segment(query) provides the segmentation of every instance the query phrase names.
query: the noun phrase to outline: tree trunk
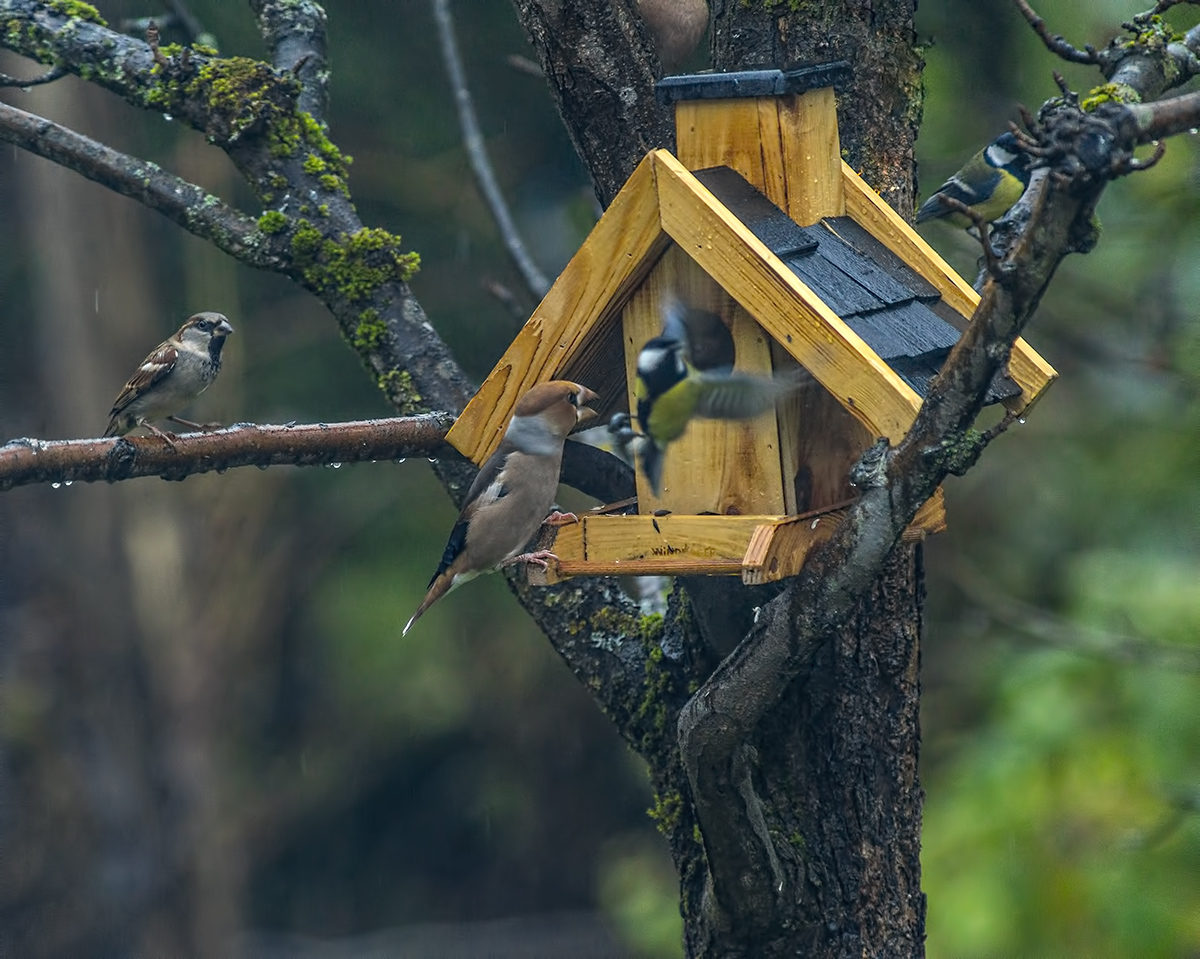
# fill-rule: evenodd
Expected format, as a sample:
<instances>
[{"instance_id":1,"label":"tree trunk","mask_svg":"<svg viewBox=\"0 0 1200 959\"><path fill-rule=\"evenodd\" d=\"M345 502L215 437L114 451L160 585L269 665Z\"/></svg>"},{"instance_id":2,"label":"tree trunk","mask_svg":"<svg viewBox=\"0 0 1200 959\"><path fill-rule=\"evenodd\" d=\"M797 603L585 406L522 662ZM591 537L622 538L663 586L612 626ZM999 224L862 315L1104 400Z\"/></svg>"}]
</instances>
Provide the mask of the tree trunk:
<instances>
[{"instance_id":1,"label":"tree trunk","mask_svg":"<svg viewBox=\"0 0 1200 959\"><path fill-rule=\"evenodd\" d=\"M686 599L676 592L662 633L647 640L643 702L629 722L613 719L649 764L656 791L655 818L668 841L679 873L688 957L911 957L924 955L925 900L920 888L921 789L918 778L919 639L923 594L920 547L896 546L880 577L838 634L816 644L809 663L742 746L732 776L702 766L719 801L728 805L738 828L702 830L674 730L686 700L709 678L714 649L726 654L755 623L754 606L764 606L772 590L751 591L725 580L685 584ZM713 0L712 54L717 70L751 69L847 59L854 77L838 99L843 156L905 216L911 216L914 191L912 147L920 114L921 62L914 48L913 0L825 0L788 13L789 6ZM518 8L550 79L572 75L573 83L553 83L560 108L603 198L610 197L640 157L636 149L654 126L651 116L612 118L614 129L604 129L594 96L615 64L644 56L644 37L610 45L611 65L579 60L552 25L572 22L575 3L519 0ZM597 678L551 635L582 681L595 689ZM662 133L656 146L671 146L670 136Z\"/></svg>"},{"instance_id":2,"label":"tree trunk","mask_svg":"<svg viewBox=\"0 0 1200 959\"><path fill-rule=\"evenodd\" d=\"M763 819L777 859L781 884L772 906L773 920L766 928L748 929L734 916L725 928L703 909L684 915L688 956L778 956L802 954L807 957L911 957L923 955L925 901L920 889L919 859L922 793L916 776L919 741L919 635L923 586L920 547L899 546L883 574L843 631L816 651L807 675L796 681L754 737L752 782L763 807Z\"/></svg>"}]
</instances>

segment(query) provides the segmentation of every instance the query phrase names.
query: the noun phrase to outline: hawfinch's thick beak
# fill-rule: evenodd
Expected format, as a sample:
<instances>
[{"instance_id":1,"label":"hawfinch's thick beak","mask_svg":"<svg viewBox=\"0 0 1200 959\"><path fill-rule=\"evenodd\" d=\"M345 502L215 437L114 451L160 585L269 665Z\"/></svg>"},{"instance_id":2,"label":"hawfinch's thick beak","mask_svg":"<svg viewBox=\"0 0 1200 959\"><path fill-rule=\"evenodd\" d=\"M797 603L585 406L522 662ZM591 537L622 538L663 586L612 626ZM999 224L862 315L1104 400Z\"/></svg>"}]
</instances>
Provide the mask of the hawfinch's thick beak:
<instances>
[{"instance_id":1,"label":"hawfinch's thick beak","mask_svg":"<svg viewBox=\"0 0 1200 959\"><path fill-rule=\"evenodd\" d=\"M233 333L234 329L227 320L224 319L219 322L214 331L215 335L227 336Z\"/></svg>"},{"instance_id":2,"label":"hawfinch's thick beak","mask_svg":"<svg viewBox=\"0 0 1200 959\"><path fill-rule=\"evenodd\" d=\"M589 406L583 405L600 399L599 395L590 389L580 386L579 403L576 414L578 423L596 416L596 410Z\"/></svg>"}]
</instances>

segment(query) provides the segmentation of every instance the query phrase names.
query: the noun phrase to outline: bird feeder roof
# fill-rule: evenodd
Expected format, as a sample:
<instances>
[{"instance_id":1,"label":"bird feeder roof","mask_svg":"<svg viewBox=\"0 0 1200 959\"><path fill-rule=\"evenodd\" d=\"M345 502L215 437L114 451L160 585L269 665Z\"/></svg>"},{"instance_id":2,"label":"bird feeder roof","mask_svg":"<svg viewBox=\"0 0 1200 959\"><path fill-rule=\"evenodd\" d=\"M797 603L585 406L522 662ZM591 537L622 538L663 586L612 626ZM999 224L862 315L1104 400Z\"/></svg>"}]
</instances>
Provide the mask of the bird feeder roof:
<instances>
[{"instance_id":1,"label":"bird feeder roof","mask_svg":"<svg viewBox=\"0 0 1200 959\"><path fill-rule=\"evenodd\" d=\"M601 416L626 405L627 388L620 312L670 244L677 244L872 433L898 441L914 418L929 383L972 314L979 296L843 162L839 187L845 197L843 213L801 227L735 170L722 166L690 172L667 150L654 150L642 161L448 434L448 441L479 464L497 447L519 397L535 383L554 378L574 379L601 393ZM1022 340L1017 340L1008 375L997 376L987 399L1020 411L1032 403L1058 374Z\"/></svg>"}]
</instances>

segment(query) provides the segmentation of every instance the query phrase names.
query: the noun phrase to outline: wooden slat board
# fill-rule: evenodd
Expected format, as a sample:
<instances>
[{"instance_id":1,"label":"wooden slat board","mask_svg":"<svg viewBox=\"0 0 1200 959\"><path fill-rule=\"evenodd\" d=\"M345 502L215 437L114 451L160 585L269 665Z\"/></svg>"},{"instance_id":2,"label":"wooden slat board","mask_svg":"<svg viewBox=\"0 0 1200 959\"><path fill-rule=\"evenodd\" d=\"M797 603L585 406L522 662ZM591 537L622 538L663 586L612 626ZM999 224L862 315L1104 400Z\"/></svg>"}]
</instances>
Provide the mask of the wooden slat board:
<instances>
[{"instance_id":1,"label":"wooden slat board","mask_svg":"<svg viewBox=\"0 0 1200 959\"><path fill-rule=\"evenodd\" d=\"M800 225L811 224L825 216L838 216L845 213L835 95L831 87L794 95L729 99L677 101L675 107L677 154L681 163L692 171L721 165L736 170Z\"/></svg>"},{"instance_id":2,"label":"wooden slat board","mask_svg":"<svg viewBox=\"0 0 1200 959\"><path fill-rule=\"evenodd\" d=\"M830 309L730 213L668 151L655 151L654 156L660 211L664 230L747 310L875 435L896 441L909 429L921 399Z\"/></svg>"},{"instance_id":3,"label":"wooden slat board","mask_svg":"<svg viewBox=\"0 0 1200 959\"><path fill-rule=\"evenodd\" d=\"M796 96L777 98L783 166L787 187L787 202L779 205L793 220L805 226L815 223L823 217L844 215L845 200L840 172L841 161L835 94L832 87L825 87Z\"/></svg>"},{"instance_id":4,"label":"wooden slat board","mask_svg":"<svg viewBox=\"0 0 1200 959\"><path fill-rule=\"evenodd\" d=\"M813 546L830 538L846 514L844 508L815 514L803 514L766 522L755 529L744 555L742 577L745 585L758 585L797 575ZM945 529L944 495L940 486L931 498L919 509L912 522L902 533L901 541L914 542Z\"/></svg>"},{"instance_id":5,"label":"wooden slat board","mask_svg":"<svg viewBox=\"0 0 1200 959\"><path fill-rule=\"evenodd\" d=\"M767 516L618 515L583 515L576 524L544 528L538 547L552 550L559 558L544 571L532 566L528 568L528 580L535 585L549 585L577 575L742 575L749 582L768 582L797 573L810 548L831 534L846 511L835 510L801 517ZM903 536L911 541L944 528L943 502L940 489L919 512Z\"/></svg>"},{"instance_id":6,"label":"wooden slat board","mask_svg":"<svg viewBox=\"0 0 1200 959\"><path fill-rule=\"evenodd\" d=\"M779 144L778 126L773 98L748 98L731 100L694 100L677 102L675 107L676 145L679 159L688 169L701 169L717 166L726 166L734 169L780 206L779 197L787 201L780 163L768 183L763 154L772 138L770 134L763 136L762 124L774 124L773 142Z\"/></svg>"},{"instance_id":7,"label":"wooden slat board","mask_svg":"<svg viewBox=\"0 0 1200 959\"><path fill-rule=\"evenodd\" d=\"M479 465L497 448L517 400L535 383L555 378L568 359L576 353L596 323L617 322L616 313L632 289L640 282L669 242L660 225L654 180L654 160L652 154L642 161L521 331L448 433L447 441Z\"/></svg>"},{"instance_id":8,"label":"wooden slat board","mask_svg":"<svg viewBox=\"0 0 1200 959\"><path fill-rule=\"evenodd\" d=\"M938 289L945 301L966 319L970 319L979 302L979 294L960 276L848 165L842 163L842 180L845 193L846 211L850 216ZM1022 390L1021 396L1004 402L1012 412L1021 412L1029 407L1057 377L1057 373L1022 337L1013 346L1008 372Z\"/></svg>"}]
</instances>

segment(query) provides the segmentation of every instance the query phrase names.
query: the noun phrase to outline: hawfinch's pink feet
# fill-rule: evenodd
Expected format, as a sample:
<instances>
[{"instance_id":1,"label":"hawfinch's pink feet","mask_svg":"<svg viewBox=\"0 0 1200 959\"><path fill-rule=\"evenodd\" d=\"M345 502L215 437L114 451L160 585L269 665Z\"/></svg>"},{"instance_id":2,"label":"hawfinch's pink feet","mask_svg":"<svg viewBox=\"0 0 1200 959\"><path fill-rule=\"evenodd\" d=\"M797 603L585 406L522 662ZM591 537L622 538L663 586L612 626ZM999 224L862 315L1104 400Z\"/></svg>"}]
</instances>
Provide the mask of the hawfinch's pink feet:
<instances>
[{"instance_id":1,"label":"hawfinch's pink feet","mask_svg":"<svg viewBox=\"0 0 1200 959\"><path fill-rule=\"evenodd\" d=\"M552 560L557 562L559 558L551 551L542 549L535 552L521 554L502 563L501 566L515 565L520 563L538 565L543 569L547 569L550 561Z\"/></svg>"},{"instance_id":2,"label":"hawfinch's pink feet","mask_svg":"<svg viewBox=\"0 0 1200 959\"><path fill-rule=\"evenodd\" d=\"M543 525L558 526L568 525L579 522L578 517L573 513L565 513L555 510L543 521Z\"/></svg>"}]
</instances>

